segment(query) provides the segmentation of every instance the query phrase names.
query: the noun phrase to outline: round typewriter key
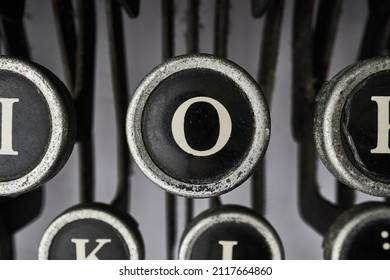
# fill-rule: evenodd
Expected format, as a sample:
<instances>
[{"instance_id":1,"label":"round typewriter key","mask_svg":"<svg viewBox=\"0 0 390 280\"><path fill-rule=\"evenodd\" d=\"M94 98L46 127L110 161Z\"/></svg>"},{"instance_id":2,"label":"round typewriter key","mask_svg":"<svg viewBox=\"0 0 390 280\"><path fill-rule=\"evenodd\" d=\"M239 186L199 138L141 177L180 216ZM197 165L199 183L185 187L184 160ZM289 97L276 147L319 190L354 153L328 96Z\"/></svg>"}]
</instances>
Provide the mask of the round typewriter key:
<instances>
[{"instance_id":1,"label":"round typewriter key","mask_svg":"<svg viewBox=\"0 0 390 280\"><path fill-rule=\"evenodd\" d=\"M129 106L127 118L127 136L131 152L140 169L157 185L174 194L190 197L211 197L225 192L237 186L249 176L266 151L270 134L270 123L267 105L261 91L253 79L241 68L229 61L209 55L192 55L177 57L172 59L154 69L139 85Z\"/></svg>"},{"instance_id":2,"label":"round typewriter key","mask_svg":"<svg viewBox=\"0 0 390 280\"><path fill-rule=\"evenodd\" d=\"M315 139L320 158L328 168L340 181L360 191L378 196L390 196L390 158L389 137L390 121L389 117L390 103L390 93L388 89L390 85L390 58L379 57L359 62L342 71L323 87L319 95L315 118Z\"/></svg>"},{"instance_id":3,"label":"round typewriter key","mask_svg":"<svg viewBox=\"0 0 390 280\"><path fill-rule=\"evenodd\" d=\"M325 239L324 246L324 257L327 259L361 259L366 260L370 259L374 260L379 259L390 259L390 206L384 203L374 202L366 203L353 207L342 214L331 227Z\"/></svg>"},{"instance_id":4,"label":"round typewriter key","mask_svg":"<svg viewBox=\"0 0 390 280\"><path fill-rule=\"evenodd\" d=\"M117 260L124 259L136 260L144 258L143 242L136 223L129 215L115 212L115 210L104 205L95 204L90 206L80 206L72 209L59 216L48 228L45 232L39 247L39 259L62 260Z\"/></svg>"},{"instance_id":5,"label":"round typewriter key","mask_svg":"<svg viewBox=\"0 0 390 280\"><path fill-rule=\"evenodd\" d=\"M1 57L0 62L0 195L13 195L23 193L41 185L54 176L67 160L73 147L75 135L74 122L75 124L73 106L69 93L63 84L51 73L39 65L13 58Z\"/></svg>"},{"instance_id":6,"label":"round typewriter key","mask_svg":"<svg viewBox=\"0 0 390 280\"><path fill-rule=\"evenodd\" d=\"M257 215L249 209L243 207L227 205L207 211L198 216L187 228L182 237L179 252L179 259L204 260L254 260L265 259L269 260L278 259L284 259L284 254L282 244L277 234L270 224L264 219Z\"/></svg>"}]
</instances>

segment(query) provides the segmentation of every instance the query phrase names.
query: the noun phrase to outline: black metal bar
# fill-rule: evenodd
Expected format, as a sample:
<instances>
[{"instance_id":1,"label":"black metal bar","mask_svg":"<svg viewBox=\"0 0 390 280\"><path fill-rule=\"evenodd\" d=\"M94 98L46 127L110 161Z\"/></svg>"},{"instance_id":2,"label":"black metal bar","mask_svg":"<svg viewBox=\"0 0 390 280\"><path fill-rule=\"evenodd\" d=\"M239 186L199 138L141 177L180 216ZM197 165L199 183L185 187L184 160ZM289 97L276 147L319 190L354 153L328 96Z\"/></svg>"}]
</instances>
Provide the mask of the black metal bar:
<instances>
[{"instance_id":1,"label":"black metal bar","mask_svg":"<svg viewBox=\"0 0 390 280\"><path fill-rule=\"evenodd\" d=\"M351 207L355 204L355 191L341 182L338 181L337 184L338 184L337 188L336 197L336 204L341 210L345 210Z\"/></svg>"},{"instance_id":2,"label":"black metal bar","mask_svg":"<svg viewBox=\"0 0 390 280\"><path fill-rule=\"evenodd\" d=\"M191 54L192 53L198 53L199 51L199 0L188 0L187 21L187 32L186 37L187 53Z\"/></svg>"},{"instance_id":3,"label":"black metal bar","mask_svg":"<svg viewBox=\"0 0 390 280\"><path fill-rule=\"evenodd\" d=\"M130 18L134 18L138 17L140 8L140 0L118 0L118 1L126 12L127 14Z\"/></svg>"},{"instance_id":4,"label":"black metal bar","mask_svg":"<svg viewBox=\"0 0 390 280\"><path fill-rule=\"evenodd\" d=\"M1 5L0 6L0 15L2 19L6 19L7 20L16 22L17 21L22 21L23 15L24 17L25 7L25 0L14 0L12 1L2 1Z\"/></svg>"},{"instance_id":5,"label":"black metal bar","mask_svg":"<svg viewBox=\"0 0 390 280\"><path fill-rule=\"evenodd\" d=\"M130 160L130 155L127 143L125 129L127 107L129 102L127 80L125 45L125 39L123 33L123 24L121 7L117 1L106 1L107 22L111 64L111 71L115 106L117 130L117 151L118 163L117 172L118 184L116 197L113 203L113 205L126 212L129 206L130 180L129 182Z\"/></svg>"},{"instance_id":6,"label":"black metal bar","mask_svg":"<svg viewBox=\"0 0 390 280\"><path fill-rule=\"evenodd\" d=\"M275 76L280 38L282 20L284 8L284 0L275 0L270 3L268 12L265 19L265 23L263 32L261 52L261 57L259 67L259 75L258 80L260 85L267 100L269 107L271 107L272 95L274 87ZM252 207L258 214L264 214L265 208L265 158L263 161L259 163L252 177L252 182L251 186L252 192L251 199L252 197Z\"/></svg>"},{"instance_id":7,"label":"black metal bar","mask_svg":"<svg viewBox=\"0 0 390 280\"><path fill-rule=\"evenodd\" d=\"M307 140L306 139L299 144L299 180L298 184L299 192L299 208L301 216L318 232L323 234L328 230L330 225L334 222L335 218L341 213L341 209L332 204L321 196L318 192L318 188L316 175L317 171L317 161L315 149L311 139Z\"/></svg>"},{"instance_id":8,"label":"black metal bar","mask_svg":"<svg viewBox=\"0 0 390 280\"><path fill-rule=\"evenodd\" d=\"M0 260L10 260L14 259L13 250L13 241L11 235L8 230L8 229L2 221L0 216L0 240L1 244L0 251Z\"/></svg>"},{"instance_id":9,"label":"black metal bar","mask_svg":"<svg viewBox=\"0 0 390 280\"><path fill-rule=\"evenodd\" d=\"M95 11L95 5L94 0L77 0L78 30L76 53L76 75L74 91L74 96L76 99L76 111L78 123L78 135L80 155L81 202L89 202L93 201L94 185L94 157L92 133L93 113L94 72L95 64L95 46L96 34Z\"/></svg>"},{"instance_id":10,"label":"black metal bar","mask_svg":"<svg viewBox=\"0 0 390 280\"><path fill-rule=\"evenodd\" d=\"M215 17L215 26L214 37L215 35L214 44L214 54L220 57L227 57L227 46L229 31L229 18L230 0L216 0Z\"/></svg>"},{"instance_id":11,"label":"black metal bar","mask_svg":"<svg viewBox=\"0 0 390 280\"><path fill-rule=\"evenodd\" d=\"M212 208L222 205L222 203L220 197L213 197L215 198L211 198L210 201L210 208Z\"/></svg>"},{"instance_id":12,"label":"black metal bar","mask_svg":"<svg viewBox=\"0 0 390 280\"><path fill-rule=\"evenodd\" d=\"M76 5L77 13L74 12L71 0L53 0L53 5L59 37L60 46L64 68L64 72L72 95L75 102L78 129L77 138L79 145L80 179L80 200L83 202L89 202L93 201L94 185L94 156L92 134L93 98L93 88L94 80L96 27L95 26L95 6L93 0L77 0ZM75 25L75 17L77 17L78 26Z\"/></svg>"},{"instance_id":13,"label":"black metal bar","mask_svg":"<svg viewBox=\"0 0 390 280\"><path fill-rule=\"evenodd\" d=\"M386 53L388 46L390 31L390 0L369 0L369 17L366 25L364 34L362 40L360 49L358 59L364 59L379 55L382 55Z\"/></svg>"},{"instance_id":14,"label":"black metal bar","mask_svg":"<svg viewBox=\"0 0 390 280\"><path fill-rule=\"evenodd\" d=\"M312 128L313 104L315 96L312 57L312 17L314 6L314 0L296 0L294 9L293 38L293 111L293 136L298 142L302 142L305 136L309 134Z\"/></svg>"},{"instance_id":15,"label":"black metal bar","mask_svg":"<svg viewBox=\"0 0 390 280\"><path fill-rule=\"evenodd\" d=\"M261 52L261 59L259 67L259 75L258 79L263 91L269 105L270 106L272 101L271 99L274 88L278 54L281 31L283 13L284 9L284 0L272 0L269 6L269 9L265 18L265 23L263 33Z\"/></svg>"},{"instance_id":16,"label":"black metal bar","mask_svg":"<svg viewBox=\"0 0 390 280\"><path fill-rule=\"evenodd\" d=\"M313 134L313 123L315 99L316 93L313 60L313 45L312 22L314 6L314 0L296 0L294 8L293 41L293 128L294 136L299 145L299 180L298 184L299 200L299 209L302 216L312 227L320 233L324 234L334 220L340 213L340 209L326 200L322 198L318 191L317 177L317 159L314 145Z\"/></svg>"},{"instance_id":17,"label":"black metal bar","mask_svg":"<svg viewBox=\"0 0 390 280\"><path fill-rule=\"evenodd\" d=\"M4 48L6 53L11 54L14 56L25 58L30 58L29 52L28 45L26 38L25 29L22 21L17 21L17 22L6 20L8 19L2 19L1 25L2 29L4 44Z\"/></svg>"},{"instance_id":18,"label":"black metal bar","mask_svg":"<svg viewBox=\"0 0 390 280\"><path fill-rule=\"evenodd\" d=\"M76 59L76 48L77 44L76 39L76 34L74 20L74 12L71 0L53 0L53 7L54 13L57 29L58 34L60 34L59 38L59 42L64 72L68 87L72 89L74 88L75 79ZM71 89L71 93L73 94L73 92Z\"/></svg>"},{"instance_id":19,"label":"black metal bar","mask_svg":"<svg viewBox=\"0 0 390 280\"><path fill-rule=\"evenodd\" d=\"M315 81L315 90L318 92L326 80L330 63L333 48L340 16L343 0L321 0L318 11L316 25L314 34L313 49L313 66Z\"/></svg>"},{"instance_id":20,"label":"black metal bar","mask_svg":"<svg viewBox=\"0 0 390 280\"><path fill-rule=\"evenodd\" d=\"M17 0L15 1L7 1L3 2L0 6L1 28L2 38L4 46L5 53L15 56L23 58L29 60L30 58L28 43L24 25L23 20L23 16L25 8L25 0Z\"/></svg>"},{"instance_id":21,"label":"black metal bar","mask_svg":"<svg viewBox=\"0 0 390 280\"><path fill-rule=\"evenodd\" d=\"M268 8L268 7L273 0L251 0L251 8L252 16L255 18L259 18L261 17L267 12Z\"/></svg>"},{"instance_id":22,"label":"black metal bar","mask_svg":"<svg viewBox=\"0 0 390 280\"><path fill-rule=\"evenodd\" d=\"M23 194L13 198L4 198L0 203L0 209L1 217L9 233L11 234L15 233L21 229L37 217L40 213L42 209L43 201L43 186L31 191Z\"/></svg>"},{"instance_id":23,"label":"black metal bar","mask_svg":"<svg viewBox=\"0 0 390 280\"><path fill-rule=\"evenodd\" d=\"M174 0L163 0L161 1L162 17L162 56L163 60L166 60L172 57L174 52Z\"/></svg>"},{"instance_id":24,"label":"black metal bar","mask_svg":"<svg viewBox=\"0 0 390 280\"><path fill-rule=\"evenodd\" d=\"M315 79L315 83L314 87L316 92L319 92L322 86L326 81L330 65L333 48L337 32L339 20L342 8L343 0L321 0L319 6L314 34L313 49L313 71ZM337 182L336 195L337 206L341 209L346 209L354 204L355 192L340 182Z\"/></svg>"},{"instance_id":25,"label":"black metal bar","mask_svg":"<svg viewBox=\"0 0 390 280\"><path fill-rule=\"evenodd\" d=\"M174 52L174 0L161 0L162 22L162 54L163 60L166 60L173 56ZM166 202L167 208L166 212L167 222L167 259L173 259L174 251L174 246L176 239L176 227L177 223L176 214L177 209L176 204L176 198L173 194L166 193Z\"/></svg>"}]
</instances>

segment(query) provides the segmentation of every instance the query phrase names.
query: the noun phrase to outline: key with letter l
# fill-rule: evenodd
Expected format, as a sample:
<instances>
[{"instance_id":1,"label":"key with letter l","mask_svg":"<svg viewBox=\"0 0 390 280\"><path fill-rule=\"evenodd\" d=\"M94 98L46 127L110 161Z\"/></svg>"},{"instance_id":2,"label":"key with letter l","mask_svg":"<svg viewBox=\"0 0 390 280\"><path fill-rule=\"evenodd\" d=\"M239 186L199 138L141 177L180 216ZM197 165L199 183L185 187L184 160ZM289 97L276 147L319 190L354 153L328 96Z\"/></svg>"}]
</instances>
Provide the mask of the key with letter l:
<instances>
[{"instance_id":1,"label":"key with letter l","mask_svg":"<svg viewBox=\"0 0 390 280\"><path fill-rule=\"evenodd\" d=\"M263 218L258 215L252 210L245 207L234 205L226 205L211 209L202 213L189 224L182 236L179 251L179 259L204 260L258 260L263 259L268 260L284 258L284 250L280 239L278 235L271 225Z\"/></svg>"}]
</instances>

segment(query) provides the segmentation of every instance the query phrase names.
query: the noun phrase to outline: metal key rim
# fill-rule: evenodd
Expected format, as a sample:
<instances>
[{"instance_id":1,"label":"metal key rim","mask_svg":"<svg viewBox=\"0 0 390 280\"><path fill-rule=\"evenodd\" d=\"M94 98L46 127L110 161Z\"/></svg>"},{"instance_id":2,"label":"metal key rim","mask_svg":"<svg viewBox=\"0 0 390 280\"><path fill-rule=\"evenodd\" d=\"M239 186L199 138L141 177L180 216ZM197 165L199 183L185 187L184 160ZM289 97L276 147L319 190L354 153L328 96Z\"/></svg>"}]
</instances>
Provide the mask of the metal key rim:
<instances>
[{"instance_id":1,"label":"metal key rim","mask_svg":"<svg viewBox=\"0 0 390 280\"><path fill-rule=\"evenodd\" d=\"M362 227L368 222L372 221L374 216L376 220L385 218L390 220L390 206L382 202L367 202L355 206L343 213L333 224L330 228L324 239L324 258L334 260L346 259L345 254L346 247L349 244L351 235Z\"/></svg>"},{"instance_id":2,"label":"metal key rim","mask_svg":"<svg viewBox=\"0 0 390 280\"><path fill-rule=\"evenodd\" d=\"M65 104L63 91L58 83L50 76L46 73L37 65L12 57L0 57L0 70L9 71L21 75L32 82L40 91L46 102L50 113L51 127L50 139L46 151L38 165L28 173L17 179L0 182L0 196L16 195L33 189L43 184L57 172L59 165L63 164L65 160L60 157L67 158L71 151L69 145L73 146L74 140L69 140L72 136L70 120L69 111Z\"/></svg>"},{"instance_id":3,"label":"metal key rim","mask_svg":"<svg viewBox=\"0 0 390 280\"><path fill-rule=\"evenodd\" d=\"M97 209L85 207L83 208L70 211L54 220L46 230L39 246L39 253L38 258L41 260L48 260L51 246L54 238L62 228L72 222L85 219L92 219L104 222L114 228L121 236L126 243L130 256L130 260L138 260L143 257L138 253L141 252L141 244L139 244L137 236L126 223L114 215L102 209L97 210Z\"/></svg>"},{"instance_id":4,"label":"metal key rim","mask_svg":"<svg viewBox=\"0 0 390 280\"><path fill-rule=\"evenodd\" d=\"M342 144L341 138L340 125L343 109L349 95L358 84L373 74L390 69L390 57L378 57L358 62L344 69L328 82L324 86L318 94L314 122L314 135L315 143L319 157L332 174L345 184L357 190L371 195L385 197L390 197L390 185L385 183L373 180L356 168L348 158Z\"/></svg>"},{"instance_id":5,"label":"metal key rim","mask_svg":"<svg viewBox=\"0 0 390 280\"><path fill-rule=\"evenodd\" d=\"M126 127L126 131L129 147L133 157L137 164L146 176L158 186L170 193L181 196L197 198L203 198L216 196L226 192L236 187L242 182L247 179L259 161L264 155L267 148L270 136L270 119L267 104L259 87L250 75L237 65L229 61L215 56L203 54L199 55L189 55L179 56L169 60L154 69L145 77L136 90L130 103L127 114ZM249 101L253 106L255 129L251 149L236 170L214 183L202 184L196 184L186 183L172 177L162 171L153 161L150 157L145 147L142 136L142 116L145 105L148 98L155 88L164 80L168 77L180 71L190 69L208 69L213 70L230 78L246 94Z\"/></svg>"},{"instance_id":6,"label":"metal key rim","mask_svg":"<svg viewBox=\"0 0 390 280\"><path fill-rule=\"evenodd\" d=\"M250 226L263 236L267 243L272 256L271 260L280 260L284 259L284 250L280 239L276 232L268 222L259 216L249 213L249 209L240 206L230 205L225 205L217 210L211 210L210 214L203 213L198 216L189 229L185 231L181 241L178 257L181 260L187 260L191 259L192 250L198 237L203 234L206 230L215 225L226 222L232 223L243 224Z\"/></svg>"}]
</instances>

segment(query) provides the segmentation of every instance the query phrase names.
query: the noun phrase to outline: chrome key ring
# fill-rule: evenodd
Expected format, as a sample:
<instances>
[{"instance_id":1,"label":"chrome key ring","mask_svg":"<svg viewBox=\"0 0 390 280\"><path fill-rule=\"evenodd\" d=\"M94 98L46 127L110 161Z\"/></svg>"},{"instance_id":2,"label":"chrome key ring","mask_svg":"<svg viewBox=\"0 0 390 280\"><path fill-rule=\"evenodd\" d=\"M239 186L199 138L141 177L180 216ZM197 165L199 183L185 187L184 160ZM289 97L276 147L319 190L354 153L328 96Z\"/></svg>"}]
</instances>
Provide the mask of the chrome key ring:
<instances>
[{"instance_id":1,"label":"chrome key ring","mask_svg":"<svg viewBox=\"0 0 390 280\"><path fill-rule=\"evenodd\" d=\"M390 197L390 184L374 180L365 174L355 166L347 155L342 143L342 136L341 125L343 110L352 91L369 77L376 73L390 70L390 58L386 57L378 57L358 62L348 67L337 74L334 78L324 85L319 94L317 100L314 123L314 132L315 144L320 158L327 168L341 181L345 184L359 191L375 196L386 197Z\"/></svg>"}]
</instances>

